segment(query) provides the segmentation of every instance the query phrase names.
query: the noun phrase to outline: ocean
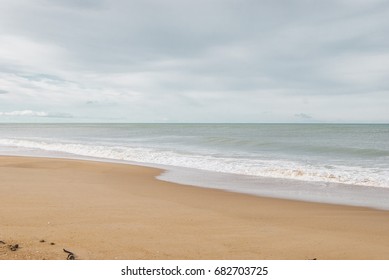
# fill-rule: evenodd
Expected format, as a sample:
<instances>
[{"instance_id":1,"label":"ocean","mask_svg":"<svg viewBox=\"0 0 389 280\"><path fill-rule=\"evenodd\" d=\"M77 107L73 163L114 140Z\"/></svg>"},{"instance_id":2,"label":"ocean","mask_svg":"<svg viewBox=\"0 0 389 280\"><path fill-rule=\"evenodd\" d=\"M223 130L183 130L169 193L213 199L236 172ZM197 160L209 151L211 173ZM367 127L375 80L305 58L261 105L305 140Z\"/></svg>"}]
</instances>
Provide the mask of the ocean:
<instances>
[{"instance_id":1,"label":"ocean","mask_svg":"<svg viewBox=\"0 0 389 280\"><path fill-rule=\"evenodd\" d=\"M200 186L224 189L230 191L276 197L366 206L389 209L389 125L385 124L0 124L0 155L21 155L78 158L131 163L164 168L168 170L158 179Z\"/></svg>"}]
</instances>

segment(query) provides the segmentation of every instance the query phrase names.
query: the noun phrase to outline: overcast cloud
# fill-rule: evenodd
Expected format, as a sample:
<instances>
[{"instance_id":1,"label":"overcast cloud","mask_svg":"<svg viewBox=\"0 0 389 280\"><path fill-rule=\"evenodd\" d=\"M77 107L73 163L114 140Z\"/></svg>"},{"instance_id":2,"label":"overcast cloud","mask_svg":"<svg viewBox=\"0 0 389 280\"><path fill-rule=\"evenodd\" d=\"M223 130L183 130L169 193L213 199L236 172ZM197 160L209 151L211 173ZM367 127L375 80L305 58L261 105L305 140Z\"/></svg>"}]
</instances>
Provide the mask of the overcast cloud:
<instances>
[{"instance_id":1,"label":"overcast cloud","mask_svg":"<svg viewBox=\"0 0 389 280\"><path fill-rule=\"evenodd\" d=\"M33 0L0 0L0 121L22 121L145 122L389 122L389 2L377 0L339 0L319 1L297 0L286 1L230 0L200 0L196 1L176 0Z\"/></svg>"}]
</instances>

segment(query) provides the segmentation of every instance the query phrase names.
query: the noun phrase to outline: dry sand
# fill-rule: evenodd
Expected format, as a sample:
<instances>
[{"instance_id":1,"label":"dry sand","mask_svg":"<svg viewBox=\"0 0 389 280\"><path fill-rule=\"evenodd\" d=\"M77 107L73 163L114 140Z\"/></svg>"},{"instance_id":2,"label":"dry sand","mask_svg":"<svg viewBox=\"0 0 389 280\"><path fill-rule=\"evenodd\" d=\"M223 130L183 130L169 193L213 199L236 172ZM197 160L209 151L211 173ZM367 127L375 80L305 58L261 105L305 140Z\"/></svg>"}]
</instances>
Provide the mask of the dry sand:
<instances>
[{"instance_id":1,"label":"dry sand","mask_svg":"<svg viewBox=\"0 0 389 280\"><path fill-rule=\"evenodd\" d=\"M128 165L71 160L15 157L0 157L0 240L6 244L0 244L0 259L67 259L63 248L75 253L77 259L314 259L389 259L389 212L365 208L312 203L259 197L180 185L154 179L162 170ZM9 245L19 245L16 251L11 251Z\"/></svg>"}]
</instances>

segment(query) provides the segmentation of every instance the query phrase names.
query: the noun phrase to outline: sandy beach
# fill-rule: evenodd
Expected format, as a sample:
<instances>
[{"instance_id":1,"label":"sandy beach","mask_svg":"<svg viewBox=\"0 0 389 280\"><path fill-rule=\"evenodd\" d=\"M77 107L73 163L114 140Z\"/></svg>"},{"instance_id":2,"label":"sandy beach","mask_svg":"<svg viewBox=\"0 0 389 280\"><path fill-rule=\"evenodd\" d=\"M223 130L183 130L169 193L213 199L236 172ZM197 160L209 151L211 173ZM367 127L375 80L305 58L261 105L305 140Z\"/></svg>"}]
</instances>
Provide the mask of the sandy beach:
<instances>
[{"instance_id":1,"label":"sandy beach","mask_svg":"<svg viewBox=\"0 0 389 280\"><path fill-rule=\"evenodd\" d=\"M63 249L74 252L76 259L315 259L389 259L389 212L365 208L265 198L163 182L154 178L163 170L129 165L73 160L18 157L0 157L0 245L0 259L66 259L68 255ZM9 246L18 244L13 252Z\"/></svg>"}]
</instances>

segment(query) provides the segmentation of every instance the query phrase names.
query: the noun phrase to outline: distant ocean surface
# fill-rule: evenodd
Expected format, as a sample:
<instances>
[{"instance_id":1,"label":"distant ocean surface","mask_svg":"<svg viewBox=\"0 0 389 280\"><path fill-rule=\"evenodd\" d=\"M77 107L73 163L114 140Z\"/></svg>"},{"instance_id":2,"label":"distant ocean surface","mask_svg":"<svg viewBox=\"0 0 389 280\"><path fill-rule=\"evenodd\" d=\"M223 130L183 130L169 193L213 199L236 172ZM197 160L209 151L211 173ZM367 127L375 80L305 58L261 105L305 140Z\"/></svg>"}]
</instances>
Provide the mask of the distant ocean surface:
<instances>
[{"instance_id":1,"label":"distant ocean surface","mask_svg":"<svg viewBox=\"0 0 389 280\"><path fill-rule=\"evenodd\" d=\"M316 182L380 188L389 188L389 125L357 124L0 124L0 154L16 154L23 155L41 152L42 155L54 155L61 153L77 156L93 157L103 159L194 169L230 175L247 175L251 178L268 178L292 180L297 182Z\"/></svg>"}]
</instances>

